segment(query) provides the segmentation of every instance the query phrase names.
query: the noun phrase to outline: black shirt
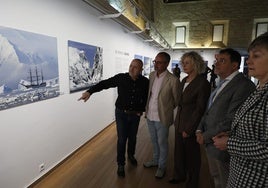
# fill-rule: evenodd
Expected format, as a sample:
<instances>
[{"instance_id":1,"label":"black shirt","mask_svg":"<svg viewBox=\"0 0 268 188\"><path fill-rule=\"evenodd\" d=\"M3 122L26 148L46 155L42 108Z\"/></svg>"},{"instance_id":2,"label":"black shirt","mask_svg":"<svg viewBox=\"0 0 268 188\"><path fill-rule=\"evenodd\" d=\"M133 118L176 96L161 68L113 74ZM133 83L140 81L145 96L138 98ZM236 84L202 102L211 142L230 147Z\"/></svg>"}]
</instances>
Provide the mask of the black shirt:
<instances>
[{"instance_id":1,"label":"black shirt","mask_svg":"<svg viewBox=\"0 0 268 188\"><path fill-rule=\"evenodd\" d=\"M148 92L149 84L149 79L141 75L135 80L134 80L130 77L129 73L120 73L108 79L100 81L99 83L93 86L87 91L91 94L98 92L104 89L108 89L113 87L117 87L118 92L118 96L115 105L117 109L124 110L133 111L144 112L146 104Z\"/></svg>"}]
</instances>

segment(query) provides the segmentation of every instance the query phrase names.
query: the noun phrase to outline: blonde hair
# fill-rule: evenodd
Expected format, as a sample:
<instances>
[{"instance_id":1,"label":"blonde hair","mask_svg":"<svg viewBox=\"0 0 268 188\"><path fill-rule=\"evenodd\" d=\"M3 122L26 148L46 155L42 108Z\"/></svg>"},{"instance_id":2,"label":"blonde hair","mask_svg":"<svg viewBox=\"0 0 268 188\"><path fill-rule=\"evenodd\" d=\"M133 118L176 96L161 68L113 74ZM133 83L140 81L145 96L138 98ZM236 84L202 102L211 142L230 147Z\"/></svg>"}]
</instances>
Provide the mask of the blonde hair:
<instances>
[{"instance_id":1,"label":"blonde hair","mask_svg":"<svg viewBox=\"0 0 268 188\"><path fill-rule=\"evenodd\" d=\"M187 57L191 59L191 63L193 64L194 68L198 74L200 74L204 72L205 70L205 63L202 56L198 54L198 53L194 51L192 51L184 53L182 57L181 58L182 63L186 57Z\"/></svg>"}]
</instances>

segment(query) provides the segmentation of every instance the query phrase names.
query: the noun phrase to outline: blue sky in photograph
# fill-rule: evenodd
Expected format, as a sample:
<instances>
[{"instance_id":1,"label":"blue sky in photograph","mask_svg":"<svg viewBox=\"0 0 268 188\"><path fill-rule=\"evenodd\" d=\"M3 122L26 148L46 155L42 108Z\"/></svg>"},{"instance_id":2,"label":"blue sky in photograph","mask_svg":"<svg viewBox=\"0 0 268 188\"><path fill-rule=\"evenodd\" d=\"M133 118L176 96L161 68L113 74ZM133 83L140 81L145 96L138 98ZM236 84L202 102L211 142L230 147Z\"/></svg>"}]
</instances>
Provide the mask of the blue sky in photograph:
<instances>
[{"instance_id":1,"label":"blue sky in photograph","mask_svg":"<svg viewBox=\"0 0 268 188\"><path fill-rule=\"evenodd\" d=\"M82 43L69 40L68 42L68 46L71 47L81 50L83 50L84 51L87 58L90 63L90 67L92 67L94 62L94 57L96 53L97 48L98 47L87 44Z\"/></svg>"},{"instance_id":2,"label":"blue sky in photograph","mask_svg":"<svg viewBox=\"0 0 268 188\"><path fill-rule=\"evenodd\" d=\"M15 89L18 87L20 80L27 80L29 76L29 71L36 68L44 73L44 79L51 79L59 77L58 68L57 39L54 37L44 35L11 28L0 26L0 86L5 85L10 88Z\"/></svg>"}]
</instances>

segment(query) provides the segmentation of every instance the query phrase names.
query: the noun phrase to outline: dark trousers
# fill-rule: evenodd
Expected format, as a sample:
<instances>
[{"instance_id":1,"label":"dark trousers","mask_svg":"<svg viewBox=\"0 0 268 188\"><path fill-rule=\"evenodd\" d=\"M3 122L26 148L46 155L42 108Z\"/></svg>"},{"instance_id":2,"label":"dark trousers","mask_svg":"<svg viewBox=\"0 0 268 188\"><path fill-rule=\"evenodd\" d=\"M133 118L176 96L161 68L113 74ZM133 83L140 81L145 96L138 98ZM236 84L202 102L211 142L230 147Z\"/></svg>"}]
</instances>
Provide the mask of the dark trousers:
<instances>
[{"instance_id":1,"label":"dark trousers","mask_svg":"<svg viewBox=\"0 0 268 188\"><path fill-rule=\"evenodd\" d=\"M175 142L174 163L174 178L179 180L181 179L185 179L187 176L187 180L186 187L189 188L198 188L199 182L199 175L201 163L201 159L200 148L199 144L196 142L196 138L197 137L193 136L187 138L183 138L181 133L175 131Z\"/></svg>"},{"instance_id":2,"label":"dark trousers","mask_svg":"<svg viewBox=\"0 0 268 188\"><path fill-rule=\"evenodd\" d=\"M141 117L135 114L130 114L126 113L122 110L116 109L115 112L116 121L117 129L117 138L118 136L117 145L117 161L118 165L125 165L125 159L126 143L128 143L127 151L128 155L128 156L135 155L136 142L136 138L138 130L140 118Z\"/></svg>"}]
</instances>

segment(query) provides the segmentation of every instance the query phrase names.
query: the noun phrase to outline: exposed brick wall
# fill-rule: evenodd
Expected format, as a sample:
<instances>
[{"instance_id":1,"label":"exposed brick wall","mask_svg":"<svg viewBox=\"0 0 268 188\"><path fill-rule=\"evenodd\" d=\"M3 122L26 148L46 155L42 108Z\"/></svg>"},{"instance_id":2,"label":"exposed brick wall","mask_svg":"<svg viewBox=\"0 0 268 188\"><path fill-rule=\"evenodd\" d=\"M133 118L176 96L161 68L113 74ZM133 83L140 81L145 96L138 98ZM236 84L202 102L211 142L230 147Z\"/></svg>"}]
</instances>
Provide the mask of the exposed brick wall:
<instances>
[{"instance_id":1,"label":"exposed brick wall","mask_svg":"<svg viewBox=\"0 0 268 188\"><path fill-rule=\"evenodd\" d=\"M268 0L214 0L199 2L195 2L164 4L162 0L153 0L155 8L154 9L155 24L161 33L171 45L174 43L175 35L175 30L173 22L182 22L186 21L190 22L189 29L189 44L201 44L212 39L212 26L210 22L212 20L229 20L229 29L227 42L227 46L235 48L246 48L252 39L253 23L255 18L268 18Z\"/></svg>"}]
</instances>

